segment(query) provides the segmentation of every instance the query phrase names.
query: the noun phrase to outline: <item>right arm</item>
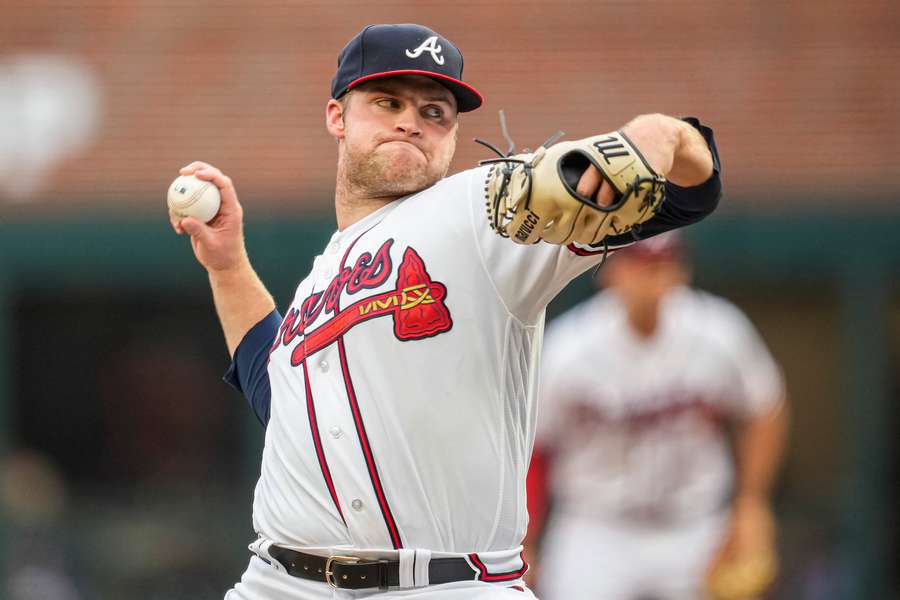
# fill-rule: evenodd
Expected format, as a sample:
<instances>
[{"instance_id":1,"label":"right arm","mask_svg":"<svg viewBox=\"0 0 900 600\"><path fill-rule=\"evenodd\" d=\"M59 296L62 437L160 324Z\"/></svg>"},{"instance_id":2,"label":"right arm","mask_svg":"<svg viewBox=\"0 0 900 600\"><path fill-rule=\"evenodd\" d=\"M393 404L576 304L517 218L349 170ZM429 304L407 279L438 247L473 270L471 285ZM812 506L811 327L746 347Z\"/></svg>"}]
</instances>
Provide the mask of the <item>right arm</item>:
<instances>
[{"instance_id":1,"label":"right arm","mask_svg":"<svg viewBox=\"0 0 900 600\"><path fill-rule=\"evenodd\" d=\"M217 314L222 327L229 353L233 357L240 342L251 328L262 320L275 309L274 301L245 256L245 261L233 270L223 271L209 271L209 278Z\"/></svg>"},{"instance_id":2,"label":"right arm","mask_svg":"<svg viewBox=\"0 0 900 600\"><path fill-rule=\"evenodd\" d=\"M194 162L180 170L181 175L194 175L200 179L213 182L220 190L221 206L218 214L207 225L191 217L181 219L170 214L172 226L179 235L189 234L195 256L208 273L215 306L224 334L229 353L233 357L240 342L251 328L261 321L275 309L274 300L251 266L245 247L243 233L243 211L231 180L218 169L206 163Z\"/></svg>"}]
</instances>

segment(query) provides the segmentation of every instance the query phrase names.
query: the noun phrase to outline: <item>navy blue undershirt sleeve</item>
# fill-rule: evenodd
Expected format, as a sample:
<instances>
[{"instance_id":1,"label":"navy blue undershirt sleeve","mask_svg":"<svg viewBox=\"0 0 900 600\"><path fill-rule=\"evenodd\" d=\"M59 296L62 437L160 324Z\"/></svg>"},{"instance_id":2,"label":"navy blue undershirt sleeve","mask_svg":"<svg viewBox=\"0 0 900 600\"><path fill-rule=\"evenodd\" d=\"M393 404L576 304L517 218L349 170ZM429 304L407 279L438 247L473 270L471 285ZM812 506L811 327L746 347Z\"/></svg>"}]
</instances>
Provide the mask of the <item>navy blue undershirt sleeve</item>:
<instances>
[{"instance_id":1,"label":"navy blue undershirt sleeve","mask_svg":"<svg viewBox=\"0 0 900 600\"><path fill-rule=\"evenodd\" d=\"M267 368L270 351L282 321L282 317L276 309L251 328L241 341L235 352L232 362L222 379L244 395L261 424L266 425L270 417L271 390Z\"/></svg>"},{"instance_id":2,"label":"navy blue undershirt sleeve","mask_svg":"<svg viewBox=\"0 0 900 600\"><path fill-rule=\"evenodd\" d=\"M666 198L656 215L641 225L635 232L635 237L631 233L615 236L610 236L605 240L613 247L633 242L635 238L644 239L677 228L686 226L699 221L711 213L717 206L722 194L721 168L719 156L712 129L702 124L694 117L681 118L699 131L708 144L713 160L713 175L705 182L695 187L680 187L670 182L666 183Z\"/></svg>"}]
</instances>

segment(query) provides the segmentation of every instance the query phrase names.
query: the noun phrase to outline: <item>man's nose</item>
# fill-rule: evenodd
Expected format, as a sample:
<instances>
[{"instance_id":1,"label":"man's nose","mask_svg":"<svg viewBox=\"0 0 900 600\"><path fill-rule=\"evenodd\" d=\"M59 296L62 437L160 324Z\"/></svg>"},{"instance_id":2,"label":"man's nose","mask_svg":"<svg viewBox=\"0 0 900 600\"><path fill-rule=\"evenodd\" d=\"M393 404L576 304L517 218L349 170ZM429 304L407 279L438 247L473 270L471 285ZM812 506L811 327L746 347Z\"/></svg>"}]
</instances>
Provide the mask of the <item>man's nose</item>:
<instances>
[{"instance_id":1,"label":"man's nose","mask_svg":"<svg viewBox=\"0 0 900 600\"><path fill-rule=\"evenodd\" d=\"M402 132L407 135L412 136L421 136L422 132L420 115L415 107L407 107L399 114L395 126L397 130Z\"/></svg>"}]
</instances>

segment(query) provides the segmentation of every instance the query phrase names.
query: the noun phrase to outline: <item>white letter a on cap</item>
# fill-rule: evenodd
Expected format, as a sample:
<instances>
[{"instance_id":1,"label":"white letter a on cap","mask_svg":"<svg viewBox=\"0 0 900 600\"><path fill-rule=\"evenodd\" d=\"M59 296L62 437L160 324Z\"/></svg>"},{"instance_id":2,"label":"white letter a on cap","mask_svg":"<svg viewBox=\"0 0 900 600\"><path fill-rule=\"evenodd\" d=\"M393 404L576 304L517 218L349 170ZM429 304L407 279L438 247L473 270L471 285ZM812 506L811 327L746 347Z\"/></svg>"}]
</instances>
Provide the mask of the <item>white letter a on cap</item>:
<instances>
[{"instance_id":1,"label":"white letter a on cap","mask_svg":"<svg viewBox=\"0 0 900 600\"><path fill-rule=\"evenodd\" d=\"M443 65L445 61L444 57L442 55L441 57L442 47L437 44L437 36L433 36L428 38L418 47L414 50L406 50L406 55L411 58L418 58L424 52L429 52L435 62L439 65Z\"/></svg>"}]
</instances>

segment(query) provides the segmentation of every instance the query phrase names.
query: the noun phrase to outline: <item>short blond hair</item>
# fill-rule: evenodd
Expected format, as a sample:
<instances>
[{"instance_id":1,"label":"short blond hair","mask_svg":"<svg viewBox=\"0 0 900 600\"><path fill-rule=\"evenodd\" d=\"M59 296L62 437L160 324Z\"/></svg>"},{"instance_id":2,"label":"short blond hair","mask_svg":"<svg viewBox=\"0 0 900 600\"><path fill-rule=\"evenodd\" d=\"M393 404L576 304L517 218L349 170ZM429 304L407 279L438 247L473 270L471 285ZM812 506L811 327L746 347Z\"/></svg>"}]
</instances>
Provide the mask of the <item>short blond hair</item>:
<instances>
[{"instance_id":1,"label":"short blond hair","mask_svg":"<svg viewBox=\"0 0 900 600\"><path fill-rule=\"evenodd\" d=\"M350 97L354 94L354 90L350 90L339 98L337 100L341 106L344 111L346 111L349 104Z\"/></svg>"}]
</instances>

